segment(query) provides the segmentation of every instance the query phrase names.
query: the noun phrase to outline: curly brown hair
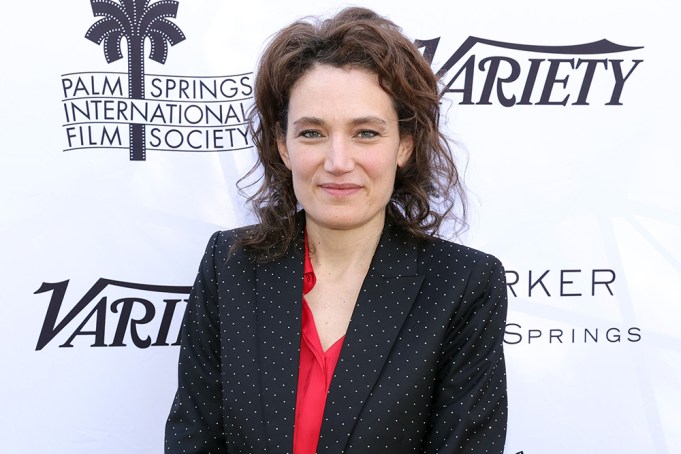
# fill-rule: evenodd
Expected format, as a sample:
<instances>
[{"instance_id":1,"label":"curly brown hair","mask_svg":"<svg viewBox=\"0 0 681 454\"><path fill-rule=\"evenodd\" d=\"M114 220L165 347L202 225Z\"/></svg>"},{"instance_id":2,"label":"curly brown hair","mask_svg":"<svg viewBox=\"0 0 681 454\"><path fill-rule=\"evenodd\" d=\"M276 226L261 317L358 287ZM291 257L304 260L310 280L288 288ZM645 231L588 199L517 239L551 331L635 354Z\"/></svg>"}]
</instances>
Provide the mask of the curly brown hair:
<instances>
[{"instance_id":1,"label":"curly brown hair","mask_svg":"<svg viewBox=\"0 0 681 454\"><path fill-rule=\"evenodd\" d=\"M260 223L247 229L234 245L249 248L258 261L271 261L284 254L295 237L298 205L293 188L291 171L285 166L278 152L277 139L286 132L289 97L296 82L315 65L363 69L377 75L380 86L393 100L398 117L401 137L412 136L413 151L407 163L397 169L394 191L387 207L387 217L419 240L438 232L443 220L451 218L457 228L465 227L466 202L464 192L448 141L440 130L440 113L438 80L427 62L412 42L402 34L401 29L391 21L366 8L353 7L344 9L333 17L322 21L315 18L296 21L274 35L259 62L254 87L254 106L249 115L249 128L258 153L257 163L239 182L240 191L259 182L259 187L248 199ZM263 172L255 182L245 183L261 167ZM459 202L460 216L455 215L453 209Z\"/></svg>"}]
</instances>

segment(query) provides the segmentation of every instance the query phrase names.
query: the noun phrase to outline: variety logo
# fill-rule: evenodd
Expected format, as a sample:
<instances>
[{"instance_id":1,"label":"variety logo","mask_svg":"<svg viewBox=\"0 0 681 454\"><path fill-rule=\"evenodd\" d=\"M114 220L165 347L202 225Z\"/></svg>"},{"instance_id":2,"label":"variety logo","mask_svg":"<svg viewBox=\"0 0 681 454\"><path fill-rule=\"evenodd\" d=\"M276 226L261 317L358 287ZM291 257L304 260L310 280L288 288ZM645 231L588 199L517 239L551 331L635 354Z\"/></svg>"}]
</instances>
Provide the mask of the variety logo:
<instances>
[{"instance_id":1,"label":"variety logo","mask_svg":"<svg viewBox=\"0 0 681 454\"><path fill-rule=\"evenodd\" d=\"M498 105L509 107L525 105L584 106L594 103L617 106L621 105L625 86L643 59L625 59L620 56L643 48L618 45L605 39L591 43L563 46L548 46L519 44L496 41L471 36L451 55L437 72L444 84L442 95L453 98L463 105ZM417 40L416 43L427 60L432 64L441 38L429 40Z\"/></svg>"},{"instance_id":2,"label":"variety logo","mask_svg":"<svg viewBox=\"0 0 681 454\"><path fill-rule=\"evenodd\" d=\"M94 71L63 74L61 80L67 145L64 151L88 149L129 149L130 160L141 161L146 160L147 150L186 152L211 152L243 149L251 146L245 127L246 106L252 97L251 76L250 72L221 76L170 76L145 73L145 45L149 50L149 59L164 65L168 56L169 48L185 40L185 35L179 27L168 18L176 18L179 3L175 0L119 0L90 0L94 15L101 18L92 25L85 35L88 40L101 45L107 64L123 59L122 40L127 42L127 72L108 72Z\"/></svg>"},{"instance_id":3,"label":"variety logo","mask_svg":"<svg viewBox=\"0 0 681 454\"><path fill-rule=\"evenodd\" d=\"M58 338L59 347L73 347L74 343L88 342L91 347L124 347L131 344L138 348L146 348L153 346L179 345L179 340L181 321L191 287L152 285L118 281L100 278L68 311L62 311L69 282L45 283L35 292L37 294L51 292L50 300L35 350L40 350Z\"/></svg>"}]
</instances>

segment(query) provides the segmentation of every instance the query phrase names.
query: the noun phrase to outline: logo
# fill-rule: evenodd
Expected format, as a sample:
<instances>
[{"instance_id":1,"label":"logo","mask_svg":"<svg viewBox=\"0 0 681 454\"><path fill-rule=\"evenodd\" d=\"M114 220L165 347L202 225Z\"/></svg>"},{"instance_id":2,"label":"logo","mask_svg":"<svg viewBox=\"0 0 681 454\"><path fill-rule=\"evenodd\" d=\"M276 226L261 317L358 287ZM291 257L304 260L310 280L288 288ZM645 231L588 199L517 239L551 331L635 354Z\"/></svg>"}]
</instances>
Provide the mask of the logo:
<instances>
[{"instance_id":1,"label":"logo","mask_svg":"<svg viewBox=\"0 0 681 454\"><path fill-rule=\"evenodd\" d=\"M528 45L502 42L470 36L445 62L437 72L444 85L441 95L455 100L461 105L500 105L506 107L538 105L549 106L586 106L592 104L619 106L623 104L622 100L625 86L643 59L626 59L621 56L643 48L618 45L605 39L585 44L558 46ZM417 47L423 50L423 55L432 66L438 48L440 37L429 40L416 40Z\"/></svg>"},{"instance_id":2,"label":"logo","mask_svg":"<svg viewBox=\"0 0 681 454\"><path fill-rule=\"evenodd\" d=\"M124 39L127 45L127 72L115 71L88 71L63 74L61 78L62 100L65 121L66 151L93 149L128 149L130 161L144 161L147 157L147 150L181 152L213 152L238 150L252 147L245 126L246 106L252 95L251 79L252 73L246 72L222 76L186 76L151 74L145 72L145 48L149 51L148 58L156 63L165 64L171 47L185 40L184 32L169 18L175 19L178 11L178 0L118 0L90 0L94 17L101 17L85 32L85 38L96 44L101 45L107 65L123 60L122 46Z\"/></svg>"},{"instance_id":3,"label":"logo","mask_svg":"<svg viewBox=\"0 0 681 454\"><path fill-rule=\"evenodd\" d=\"M131 345L143 349L153 346L179 345L180 325L191 287L154 285L118 281L101 278L64 314L62 309L69 281L54 283L43 283L35 294L51 292L50 300L35 350L41 350L57 338L60 348L73 347L75 343L83 343L88 342L91 347L124 347Z\"/></svg>"},{"instance_id":4,"label":"logo","mask_svg":"<svg viewBox=\"0 0 681 454\"><path fill-rule=\"evenodd\" d=\"M65 140L64 151L103 149L128 150L130 161L145 161L149 150L169 152L216 152L244 150L252 147L246 124L246 114L253 96L252 71L216 76L202 76L150 74L145 72L146 49L151 62L165 64L171 47L186 40L184 33L171 19L176 19L179 1L174 0L90 0L94 17L100 18L85 33L85 39L101 46L107 65L123 61L123 41L127 46L127 71L85 71L65 73L61 77ZM591 43L563 46L526 45L496 41L471 36L436 70L444 85L441 95L464 105L498 105L509 107L526 105L583 106L594 104L621 106L625 87L643 59L621 57L644 48L619 45L604 39ZM415 41L432 66L441 38Z\"/></svg>"},{"instance_id":5,"label":"logo","mask_svg":"<svg viewBox=\"0 0 681 454\"><path fill-rule=\"evenodd\" d=\"M603 268L589 270L575 269L545 270L528 270L524 272L513 270L506 270L506 281L509 298L519 299L528 304L534 303L537 298L541 298L542 302L552 298L558 298L586 302L590 297L605 301L615 296L617 274L614 269ZM504 343L512 345L520 344L545 345L607 343L611 344L639 342L642 338L641 328L633 326L616 326L602 322L596 324L591 322L586 326L572 326L559 319L546 324L539 325L535 322L529 326L525 323L511 322L506 324ZM566 309L554 309L551 313L559 314ZM576 314L570 314L569 318L574 319ZM532 310L539 315L542 311Z\"/></svg>"}]
</instances>

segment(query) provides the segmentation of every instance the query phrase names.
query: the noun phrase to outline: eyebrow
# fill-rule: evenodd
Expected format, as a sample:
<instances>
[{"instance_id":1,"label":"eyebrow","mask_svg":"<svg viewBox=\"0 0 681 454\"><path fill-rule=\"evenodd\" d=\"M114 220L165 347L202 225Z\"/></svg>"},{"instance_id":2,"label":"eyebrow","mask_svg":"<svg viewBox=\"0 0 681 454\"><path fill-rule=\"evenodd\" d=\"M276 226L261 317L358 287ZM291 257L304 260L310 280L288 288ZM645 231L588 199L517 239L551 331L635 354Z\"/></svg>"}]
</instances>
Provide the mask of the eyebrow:
<instances>
[{"instance_id":1,"label":"eyebrow","mask_svg":"<svg viewBox=\"0 0 681 454\"><path fill-rule=\"evenodd\" d=\"M351 124L355 126L359 125L370 124L374 124L387 125L387 122L383 119L379 117L370 115L370 116L359 117L351 120ZM308 124L315 125L324 125L325 121L320 118L311 116L306 116L300 118L293 122L294 125Z\"/></svg>"}]
</instances>

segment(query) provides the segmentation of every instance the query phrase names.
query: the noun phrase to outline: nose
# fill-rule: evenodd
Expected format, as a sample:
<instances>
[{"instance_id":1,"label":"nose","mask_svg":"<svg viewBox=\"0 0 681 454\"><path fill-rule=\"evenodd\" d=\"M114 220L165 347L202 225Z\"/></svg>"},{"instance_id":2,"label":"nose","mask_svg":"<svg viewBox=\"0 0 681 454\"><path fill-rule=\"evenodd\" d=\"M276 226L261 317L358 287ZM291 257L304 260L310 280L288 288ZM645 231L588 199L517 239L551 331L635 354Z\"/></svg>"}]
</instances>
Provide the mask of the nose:
<instances>
[{"instance_id":1,"label":"nose","mask_svg":"<svg viewBox=\"0 0 681 454\"><path fill-rule=\"evenodd\" d=\"M324 163L324 170L334 175L338 175L352 171L354 167L354 160L352 156L352 143L351 145L350 140L339 135L332 138L329 143Z\"/></svg>"}]
</instances>

